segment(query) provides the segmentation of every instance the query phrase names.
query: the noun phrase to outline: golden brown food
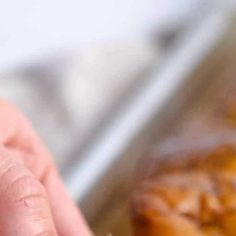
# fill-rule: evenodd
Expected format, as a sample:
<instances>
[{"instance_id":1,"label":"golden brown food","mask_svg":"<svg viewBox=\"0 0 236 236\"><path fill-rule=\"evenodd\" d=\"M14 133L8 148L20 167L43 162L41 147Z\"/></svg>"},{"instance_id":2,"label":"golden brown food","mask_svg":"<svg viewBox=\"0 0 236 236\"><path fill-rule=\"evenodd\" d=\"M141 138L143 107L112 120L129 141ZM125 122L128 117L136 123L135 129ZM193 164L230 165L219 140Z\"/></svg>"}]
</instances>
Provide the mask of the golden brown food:
<instances>
[{"instance_id":1,"label":"golden brown food","mask_svg":"<svg viewBox=\"0 0 236 236\"><path fill-rule=\"evenodd\" d=\"M227 145L219 145L199 151L192 150L170 153L157 158L158 161L151 162L148 177L141 181L137 186L131 201L132 216L134 232L134 236L236 236L236 148L232 143Z\"/></svg>"}]
</instances>

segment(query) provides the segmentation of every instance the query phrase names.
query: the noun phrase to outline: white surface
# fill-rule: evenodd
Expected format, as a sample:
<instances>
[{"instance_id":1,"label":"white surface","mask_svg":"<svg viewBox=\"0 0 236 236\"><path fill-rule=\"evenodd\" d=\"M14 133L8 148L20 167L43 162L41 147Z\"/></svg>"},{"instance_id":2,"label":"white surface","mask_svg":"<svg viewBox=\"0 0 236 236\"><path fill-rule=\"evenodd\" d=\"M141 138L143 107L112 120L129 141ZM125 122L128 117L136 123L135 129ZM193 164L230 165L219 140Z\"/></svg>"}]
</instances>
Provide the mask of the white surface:
<instances>
[{"instance_id":1,"label":"white surface","mask_svg":"<svg viewBox=\"0 0 236 236\"><path fill-rule=\"evenodd\" d=\"M140 76L146 71L150 69L154 60L157 62L157 58L159 57L158 43L152 44L150 40L146 39L142 39L124 43L119 43L108 45L107 44L94 47L90 47L81 51L74 59L69 71L67 77L64 81L62 88L62 93L67 107L71 114L72 119L80 134L88 133L96 127L101 121L123 96L127 95L127 92L134 86L136 82L143 78Z\"/></svg>"},{"instance_id":2,"label":"white surface","mask_svg":"<svg viewBox=\"0 0 236 236\"><path fill-rule=\"evenodd\" d=\"M139 76L144 70L148 70L157 54L157 50L153 46L148 40L138 40L128 43L116 44L85 48L72 57L61 61L43 61L41 65L37 65L26 73L13 73L5 74L0 76L0 97L9 100L24 112L29 117L37 131L52 153L61 171L69 160L67 159L73 147L82 147L81 143L85 140L103 119L110 115L109 111L130 89L140 77Z\"/></svg>"},{"instance_id":3,"label":"white surface","mask_svg":"<svg viewBox=\"0 0 236 236\"><path fill-rule=\"evenodd\" d=\"M100 42L133 39L154 29L162 29L166 27L171 27L187 20L199 12L199 6L201 10L208 1L206 0L162 0L158 1L154 0L102 0L98 1L94 0L20 0L9 0L1 2L0 9L0 50L1 54L0 63L0 71L6 69L10 69L19 64L28 62L36 58L50 55L64 50L73 49L79 47L85 43L96 43Z\"/></svg>"}]
</instances>

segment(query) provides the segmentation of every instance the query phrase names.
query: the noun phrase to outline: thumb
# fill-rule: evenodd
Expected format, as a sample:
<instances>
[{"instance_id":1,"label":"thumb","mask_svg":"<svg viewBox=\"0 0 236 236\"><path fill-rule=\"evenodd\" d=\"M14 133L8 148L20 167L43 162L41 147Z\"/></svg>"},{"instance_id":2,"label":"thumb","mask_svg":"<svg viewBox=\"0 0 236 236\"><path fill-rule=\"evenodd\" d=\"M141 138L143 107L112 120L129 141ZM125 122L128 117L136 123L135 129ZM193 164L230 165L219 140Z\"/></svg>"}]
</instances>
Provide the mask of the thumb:
<instances>
[{"instance_id":1,"label":"thumb","mask_svg":"<svg viewBox=\"0 0 236 236\"><path fill-rule=\"evenodd\" d=\"M57 234L53 222L48 201L46 192L43 186L23 164L20 160L11 155L12 154L2 148L0 148L0 235L3 236L56 236Z\"/></svg>"}]
</instances>

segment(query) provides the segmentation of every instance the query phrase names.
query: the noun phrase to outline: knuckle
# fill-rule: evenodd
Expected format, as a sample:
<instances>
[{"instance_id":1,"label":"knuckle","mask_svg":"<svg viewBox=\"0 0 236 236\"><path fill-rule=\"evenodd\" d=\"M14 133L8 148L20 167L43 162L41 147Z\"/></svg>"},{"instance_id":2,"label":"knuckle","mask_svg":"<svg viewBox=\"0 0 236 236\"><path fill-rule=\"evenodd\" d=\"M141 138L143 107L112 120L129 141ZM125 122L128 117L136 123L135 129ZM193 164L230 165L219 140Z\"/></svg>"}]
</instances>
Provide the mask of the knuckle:
<instances>
[{"instance_id":1,"label":"knuckle","mask_svg":"<svg viewBox=\"0 0 236 236\"><path fill-rule=\"evenodd\" d=\"M0 194L3 198L5 196L4 200L8 202L17 201L23 200L28 198L37 197L45 198L46 192L44 188L40 182L34 177L32 173L25 168L22 163L15 159L8 156L6 156L0 160Z\"/></svg>"},{"instance_id":2,"label":"knuckle","mask_svg":"<svg viewBox=\"0 0 236 236\"><path fill-rule=\"evenodd\" d=\"M0 147L0 208L3 207L3 209L12 214L13 217L15 213L22 215L26 215L28 223L25 228L24 232L28 230L28 231L32 233L26 235L39 236L55 236L54 228L51 220L51 216L46 190L42 184L37 179L24 165L24 164L12 155L7 152L1 151ZM16 223L17 221L21 227L24 222L23 218L16 216ZM15 235L14 233L10 235ZM0 223L1 225L1 218Z\"/></svg>"},{"instance_id":3,"label":"knuckle","mask_svg":"<svg viewBox=\"0 0 236 236\"><path fill-rule=\"evenodd\" d=\"M15 202L22 201L32 198L46 198L46 194L44 188L41 184L40 182L39 182L33 177L29 175L25 174L17 176L13 181L9 183L9 184L6 190L6 194L9 201Z\"/></svg>"}]
</instances>

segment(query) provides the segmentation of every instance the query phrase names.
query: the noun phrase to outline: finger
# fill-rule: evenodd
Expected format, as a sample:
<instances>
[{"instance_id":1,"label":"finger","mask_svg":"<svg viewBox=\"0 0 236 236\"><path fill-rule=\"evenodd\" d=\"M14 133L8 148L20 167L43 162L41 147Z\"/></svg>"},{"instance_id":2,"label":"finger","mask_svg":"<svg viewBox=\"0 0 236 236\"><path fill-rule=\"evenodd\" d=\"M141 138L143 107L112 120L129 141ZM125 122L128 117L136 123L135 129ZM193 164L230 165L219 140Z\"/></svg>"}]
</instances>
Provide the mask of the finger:
<instances>
[{"instance_id":1,"label":"finger","mask_svg":"<svg viewBox=\"0 0 236 236\"><path fill-rule=\"evenodd\" d=\"M17 235L18 236L37 236L41 235L56 236L57 234L54 225L45 189L41 184L24 166L20 161L6 151L1 146L0 151L0 210L1 214L0 221L0 235L7 236Z\"/></svg>"},{"instance_id":2,"label":"finger","mask_svg":"<svg viewBox=\"0 0 236 236\"><path fill-rule=\"evenodd\" d=\"M4 100L0 100L0 142L6 146L12 147L16 147L26 151L33 151L37 145L37 137L34 133L34 132L30 127L27 120L24 117L17 109L10 104Z\"/></svg>"},{"instance_id":3,"label":"finger","mask_svg":"<svg viewBox=\"0 0 236 236\"><path fill-rule=\"evenodd\" d=\"M52 212L58 234L61 236L68 236L66 235L74 236L78 236L82 235L83 236L92 235L88 228L88 227L75 204L71 200L56 170L53 165L46 166L44 162L37 161L37 168L34 167L29 169L35 169L37 177L45 187L47 191L50 200ZM16 149L10 149L12 153L24 162L25 165L29 166L28 162L32 160L37 159L41 160L40 157L36 158L30 154L26 154ZM37 170L47 170L45 171L39 171Z\"/></svg>"},{"instance_id":4,"label":"finger","mask_svg":"<svg viewBox=\"0 0 236 236\"><path fill-rule=\"evenodd\" d=\"M41 181L47 172L47 169L54 165L51 157L48 151L41 142L41 141L33 129L30 123L21 112L20 112L13 106L5 100L0 100L0 143L9 150L14 153L21 158L24 162L26 167L35 174L36 177Z\"/></svg>"},{"instance_id":5,"label":"finger","mask_svg":"<svg viewBox=\"0 0 236 236\"><path fill-rule=\"evenodd\" d=\"M92 234L82 216L79 212L76 206L71 200L65 189L65 188L60 178L55 170L51 169L44 181L44 184L46 187L51 200L51 205L57 229L60 236L68 236L66 235L75 236L91 236Z\"/></svg>"},{"instance_id":6,"label":"finger","mask_svg":"<svg viewBox=\"0 0 236 236\"><path fill-rule=\"evenodd\" d=\"M92 235L78 209L69 197L52 161L50 155L35 133L32 129L28 121L13 107L5 102L0 105L0 136L2 139L5 146L13 151L18 152L18 154L25 164L43 184L47 191L51 206L53 217L59 236L65 236L69 235L74 236L84 235L82 236ZM9 114L15 118L7 119L6 113ZM11 129L6 129L9 125ZM15 125L11 125L12 122Z\"/></svg>"}]
</instances>

